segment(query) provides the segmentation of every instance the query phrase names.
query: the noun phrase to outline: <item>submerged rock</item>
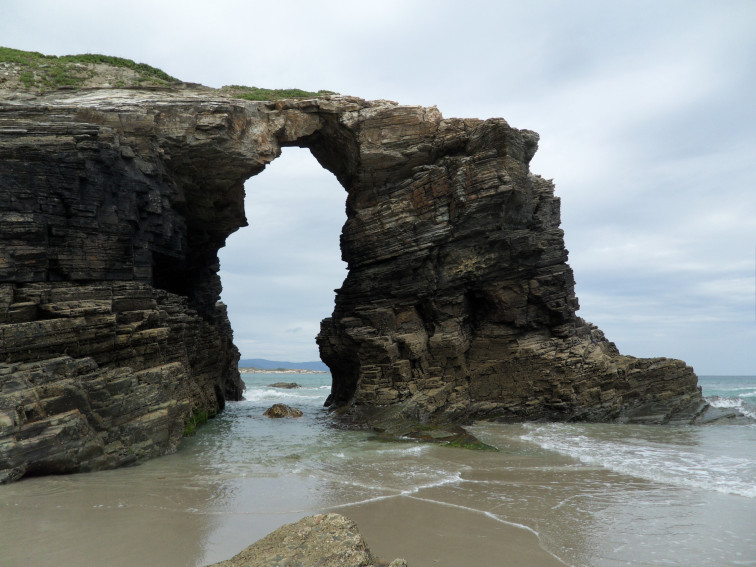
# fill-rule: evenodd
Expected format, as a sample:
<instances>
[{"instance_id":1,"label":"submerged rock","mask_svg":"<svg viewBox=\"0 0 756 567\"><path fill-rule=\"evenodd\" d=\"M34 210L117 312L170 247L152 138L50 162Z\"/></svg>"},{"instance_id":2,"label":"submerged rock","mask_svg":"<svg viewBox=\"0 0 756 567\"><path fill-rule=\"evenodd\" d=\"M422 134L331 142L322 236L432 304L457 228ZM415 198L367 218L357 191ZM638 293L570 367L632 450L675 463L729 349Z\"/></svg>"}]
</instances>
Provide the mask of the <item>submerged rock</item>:
<instances>
[{"instance_id":1,"label":"submerged rock","mask_svg":"<svg viewBox=\"0 0 756 567\"><path fill-rule=\"evenodd\" d=\"M302 416L303 412L297 408L293 408L285 404L279 404L275 404L266 410L263 415L272 418L283 418L288 417L297 418Z\"/></svg>"},{"instance_id":2,"label":"submerged rock","mask_svg":"<svg viewBox=\"0 0 756 567\"><path fill-rule=\"evenodd\" d=\"M210 567L375 567L388 564L373 557L355 523L342 515L332 514L309 516L297 522L283 526L244 550L229 560L214 564ZM390 562L389 567L408 567L404 560L398 559Z\"/></svg>"},{"instance_id":3,"label":"submerged rock","mask_svg":"<svg viewBox=\"0 0 756 567\"><path fill-rule=\"evenodd\" d=\"M302 387L302 386L296 383L278 382L273 384L269 384L268 387L280 388L285 389L298 389Z\"/></svg>"}]
</instances>

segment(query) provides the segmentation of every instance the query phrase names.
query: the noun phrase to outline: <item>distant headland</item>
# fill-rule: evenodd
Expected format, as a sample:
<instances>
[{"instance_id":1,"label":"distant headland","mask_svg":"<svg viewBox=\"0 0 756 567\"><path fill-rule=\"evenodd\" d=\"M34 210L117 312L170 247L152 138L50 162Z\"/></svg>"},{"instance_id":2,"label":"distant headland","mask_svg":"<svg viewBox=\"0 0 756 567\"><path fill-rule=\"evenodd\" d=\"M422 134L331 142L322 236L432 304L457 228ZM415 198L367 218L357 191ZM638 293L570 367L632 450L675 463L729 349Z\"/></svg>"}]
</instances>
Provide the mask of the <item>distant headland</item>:
<instances>
[{"instance_id":1,"label":"distant headland","mask_svg":"<svg viewBox=\"0 0 756 567\"><path fill-rule=\"evenodd\" d=\"M240 367L238 371L242 374L326 374L328 371L303 369L293 369L284 367L272 369L263 369L251 367Z\"/></svg>"},{"instance_id":2,"label":"distant headland","mask_svg":"<svg viewBox=\"0 0 756 567\"><path fill-rule=\"evenodd\" d=\"M275 372L296 373L326 373L330 370L322 361L295 362L261 359L241 359L239 362L239 370L244 373L255 372L260 372L271 373Z\"/></svg>"}]
</instances>

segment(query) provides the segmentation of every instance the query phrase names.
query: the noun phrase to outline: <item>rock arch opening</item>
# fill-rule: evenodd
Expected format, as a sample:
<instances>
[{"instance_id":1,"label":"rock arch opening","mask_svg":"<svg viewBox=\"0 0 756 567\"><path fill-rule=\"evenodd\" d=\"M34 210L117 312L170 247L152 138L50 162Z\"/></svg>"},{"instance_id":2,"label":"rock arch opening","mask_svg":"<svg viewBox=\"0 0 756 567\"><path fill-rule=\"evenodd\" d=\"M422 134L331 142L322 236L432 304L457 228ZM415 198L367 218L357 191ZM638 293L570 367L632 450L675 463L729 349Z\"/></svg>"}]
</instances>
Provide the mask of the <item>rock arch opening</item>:
<instances>
[{"instance_id":1,"label":"rock arch opening","mask_svg":"<svg viewBox=\"0 0 756 567\"><path fill-rule=\"evenodd\" d=\"M335 177L321 166L306 148L288 147L261 172L245 182L245 212L248 224L230 236L219 253L221 282L223 286L221 297L227 307L234 334L234 341L241 353L241 358L261 358L299 362L319 360L315 339L322 319L330 315L334 305L334 290L342 285L346 273L339 246L339 237L346 217L344 212L346 193Z\"/></svg>"}]
</instances>

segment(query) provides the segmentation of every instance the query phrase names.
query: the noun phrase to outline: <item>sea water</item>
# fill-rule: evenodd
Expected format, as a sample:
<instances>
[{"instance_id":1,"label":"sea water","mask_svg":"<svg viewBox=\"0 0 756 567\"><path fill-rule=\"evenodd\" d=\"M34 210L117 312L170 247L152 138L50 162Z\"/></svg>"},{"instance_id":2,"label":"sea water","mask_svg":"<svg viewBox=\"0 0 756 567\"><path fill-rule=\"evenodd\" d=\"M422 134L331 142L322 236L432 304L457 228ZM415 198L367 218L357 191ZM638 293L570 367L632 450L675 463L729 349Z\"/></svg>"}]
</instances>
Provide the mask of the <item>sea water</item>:
<instances>
[{"instance_id":1,"label":"sea water","mask_svg":"<svg viewBox=\"0 0 756 567\"><path fill-rule=\"evenodd\" d=\"M723 408L733 408L756 420L756 378L752 376L700 376L699 383L702 387L704 395L713 406Z\"/></svg>"},{"instance_id":2,"label":"sea water","mask_svg":"<svg viewBox=\"0 0 756 567\"><path fill-rule=\"evenodd\" d=\"M470 428L478 437L500 449L496 452L472 451L411 442L388 442L375 439L371 432L335 428L322 404L330 390L330 374L245 374L246 401L229 403L225 411L183 442L178 453L129 468L90 474L35 478L0 487L0 565L201 565L225 559L284 523L324 510L347 513L354 504L408 499L439 504L452 515L456 510L524 528L538 536L541 547L571 566L669 565L756 566L756 425L638 426L602 424L476 424ZM755 416L756 377L700 377L703 393L714 406L733 407ZM285 403L305 412L300 419L269 419L262 414L272 403ZM269 386L281 380L301 384L296 390ZM431 559L414 561L413 566L445 564ZM471 545L482 545L473 532L469 534Z\"/></svg>"}]
</instances>

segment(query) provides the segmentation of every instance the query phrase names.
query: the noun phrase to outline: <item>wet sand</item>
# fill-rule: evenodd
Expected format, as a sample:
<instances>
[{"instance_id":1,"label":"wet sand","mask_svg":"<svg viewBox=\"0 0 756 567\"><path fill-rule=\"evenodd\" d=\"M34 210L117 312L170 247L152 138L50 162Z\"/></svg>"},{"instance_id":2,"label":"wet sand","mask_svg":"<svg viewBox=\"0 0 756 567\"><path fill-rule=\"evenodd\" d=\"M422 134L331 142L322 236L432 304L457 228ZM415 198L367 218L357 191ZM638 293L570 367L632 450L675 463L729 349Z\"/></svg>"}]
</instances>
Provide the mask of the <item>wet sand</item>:
<instances>
[{"instance_id":1,"label":"wet sand","mask_svg":"<svg viewBox=\"0 0 756 567\"><path fill-rule=\"evenodd\" d=\"M164 567L202 566L228 559L278 527L315 513L334 511L354 519L373 553L384 559L405 558L411 567L558 566L569 565L694 564L693 558L718 542L723 551L706 556L720 565L741 565L755 547L752 499L727 495L690 492L629 478L598 468L580 466L561 456L463 452L450 449L381 445L369 462L338 457L320 461L318 471L271 470L266 475L252 470L210 470L188 450L129 469L59 477L33 478L0 488L0 564L5 567L103 565L114 567L155 564ZM428 479L443 467L448 477ZM558 550L565 564L546 550ZM292 468L302 461L293 458L287 461ZM404 467L404 475L392 475L393 470Z\"/></svg>"},{"instance_id":2,"label":"wet sand","mask_svg":"<svg viewBox=\"0 0 756 567\"><path fill-rule=\"evenodd\" d=\"M564 567L565 564L541 548L537 536L529 530L504 523L482 513L446 504L419 499L413 496L402 495L362 504L341 507L336 511L355 520L372 552L387 561L400 557L406 559L410 567L510 566L549 567Z\"/></svg>"},{"instance_id":3,"label":"wet sand","mask_svg":"<svg viewBox=\"0 0 756 567\"><path fill-rule=\"evenodd\" d=\"M484 513L408 495L391 495L367 502L318 509L307 493L320 492L290 477L253 478L241 483L205 483L171 471L170 461L181 464L175 456L164 459L135 468L91 474L30 479L0 488L0 563L6 567L55 564L62 567L84 565L130 566L134 565L199 566L227 559L278 527L314 513L335 511L355 520L374 555L389 561L400 556L408 561L410 567L475 566L503 565L508 566L559 567L565 565L541 548L537 536L532 531L491 518Z\"/></svg>"}]
</instances>

